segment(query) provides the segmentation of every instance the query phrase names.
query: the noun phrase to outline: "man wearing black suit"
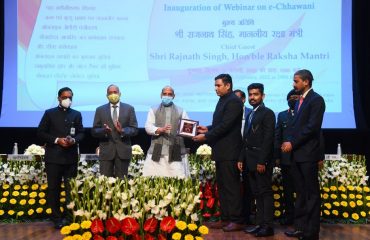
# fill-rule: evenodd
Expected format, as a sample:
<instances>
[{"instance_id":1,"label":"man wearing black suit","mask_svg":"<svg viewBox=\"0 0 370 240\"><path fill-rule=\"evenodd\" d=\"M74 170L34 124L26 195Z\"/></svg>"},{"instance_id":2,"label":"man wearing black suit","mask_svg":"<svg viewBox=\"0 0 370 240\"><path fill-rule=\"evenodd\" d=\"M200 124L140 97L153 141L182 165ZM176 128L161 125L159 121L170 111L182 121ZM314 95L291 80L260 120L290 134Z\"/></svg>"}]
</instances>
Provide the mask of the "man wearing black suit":
<instances>
[{"instance_id":1,"label":"man wearing black suit","mask_svg":"<svg viewBox=\"0 0 370 240\"><path fill-rule=\"evenodd\" d=\"M248 171L248 178L252 192L256 199L256 227L246 229L245 232L253 234L257 237L274 236L273 223L273 199L272 184L271 182L273 166L272 162L273 156L274 133L275 125L275 116L273 111L264 106L263 100L265 96L263 84L258 83L254 83L248 86L248 96L249 102L253 107L253 111L247 116L246 123L246 127L244 128L243 143L243 147L240 154L238 166L241 171L245 166Z\"/></svg>"},{"instance_id":2,"label":"man wearing black suit","mask_svg":"<svg viewBox=\"0 0 370 240\"><path fill-rule=\"evenodd\" d=\"M104 176L124 178L126 175L127 177L130 160L132 156L131 141L130 137L137 135L138 130L138 126L134 109L131 105L120 102L120 96L121 94L118 86L111 84L107 89L107 96L109 103L101 106L96 109L92 131L92 136L99 139L99 150L100 172Z\"/></svg>"},{"instance_id":3,"label":"man wearing black suit","mask_svg":"<svg viewBox=\"0 0 370 240\"><path fill-rule=\"evenodd\" d=\"M295 107L295 116L292 123L292 127L287 141L282 144L281 148L283 152L292 152L292 167L293 175L295 180L297 197L295 204L295 230L286 232L286 235L303 239L307 239L314 240L319 239L320 223L320 193L318 177L318 161L322 160L322 151L320 139L321 133L321 127L325 110L325 104L324 100L320 95L313 91L312 86L313 77L311 72L305 69L297 71L294 75L294 81L293 85L295 90L300 94L300 98Z\"/></svg>"},{"instance_id":4,"label":"man wearing black suit","mask_svg":"<svg viewBox=\"0 0 370 240\"><path fill-rule=\"evenodd\" d=\"M283 142L287 141L288 133L291 124L294 117L294 110L296 102L299 96L294 89L288 93L287 98L289 109L279 113L275 131L275 148L274 157L278 165L280 166L282 174L282 178L284 198L283 197L285 211L284 215L279 222L283 225L292 225L294 220L294 182L292 173L291 168L291 153L285 153L281 151L281 146Z\"/></svg>"},{"instance_id":5,"label":"man wearing black suit","mask_svg":"<svg viewBox=\"0 0 370 240\"><path fill-rule=\"evenodd\" d=\"M213 228L221 228L226 232L242 230L243 226L242 208L239 173L237 166L237 162L241 148L241 125L243 108L241 100L232 92L232 77L228 74L220 74L215 79L215 86L216 94L220 97L213 115L212 125L210 127L198 126L198 135L192 138L195 141L206 141L212 146L212 158L216 163L216 181L218 185L221 211L221 221L210 226Z\"/></svg>"},{"instance_id":6,"label":"man wearing black suit","mask_svg":"<svg viewBox=\"0 0 370 240\"><path fill-rule=\"evenodd\" d=\"M59 89L58 96L59 106L46 110L38 126L37 134L40 139L46 143L45 152L45 168L47 176L48 188L47 201L52 210L51 218L54 223L55 228L59 229L68 223L60 211L60 196L62 179L63 177L67 201L68 203L70 199L70 187L68 181L70 179L77 176L77 172L78 154L77 145L84 137L81 113L70 108L72 101L73 93L71 89L67 87Z\"/></svg>"},{"instance_id":7,"label":"man wearing black suit","mask_svg":"<svg viewBox=\"0 0 370 240\"><path fill-rule=\"evenodd\" d=\"M241 173L242 175L242 182L243 180L242 187L242 200L243 212L243 216L245 219L245 224L251 224L250 218L251 212L252 201L254 200L252 197L252 193L250 187L250 185L248 179L248 173L246 169L245 167ZM243 114L241 132L243 138L245 124L245 120L246 116L248 116L252 110L252 109L245 106L244 105L246 101L246 96L245 92L239 89L235 89L237 90L234 90L235 95L239 97L242 100L243 104Z\"/></svg>"}]
</instances>

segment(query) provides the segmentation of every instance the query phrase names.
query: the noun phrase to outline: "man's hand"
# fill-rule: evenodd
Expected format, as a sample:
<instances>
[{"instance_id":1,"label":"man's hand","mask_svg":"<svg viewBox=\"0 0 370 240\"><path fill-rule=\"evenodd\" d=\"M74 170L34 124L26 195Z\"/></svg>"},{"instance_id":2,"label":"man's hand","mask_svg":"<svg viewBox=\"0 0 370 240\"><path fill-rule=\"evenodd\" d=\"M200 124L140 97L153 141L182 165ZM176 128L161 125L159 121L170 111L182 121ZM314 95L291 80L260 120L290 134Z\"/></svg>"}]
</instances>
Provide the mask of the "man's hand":
<instances>
[{"instance_id":1,"label":"man's hand","mask_svg":"<svg viewBox=\"0 0 370 240\"><path fill-rule=\"evenodd\" d=\"M197 133L199 134L203 134L208 132L208 128L205 126L198 126L197 129Z\"/></svg>"},{"instance_id":2,"label":"man's hand","mask_svg":"<svg viewBox=\"0 0 370 240\"><path fill-rule=\"evenodd\" d=\"M240 172L244 171L243 170L243 162L237 162L237 166Z\"/></svg>"},{"instance_id":3,"label":"man's hand","mask_svg":"<svg viewBox=\"0 0 370 240\"><path fill-rule=\"evenodd\" d=\"M258 173L263 174L265 172L266 166L262 164L257 164L257 171Z\"/></svg>"},{"instance_id":4,"label":"man's hand","mask_svg":"<svg viewBox=\"0 0 370 240\"><path fill-rule=\"evenodd\" d=\"M160 135L161 134L169 133L171 131L172 127L171 125L165 125L167 126L157 128L156 132L155 133Z\"/></svg>"},{"instance_id":5,"label":"man's hand","mask_svg":"<svg viewBox=\"0 0 370 240\"><path fill-rule=\"evenodd\" d=\"M117 132L121 134L124 133L122 131L122 127L119 121L117 120L114 125Z\"/></svg>"},{"instance_id":6,"label":"man's hand","mask_svg":"<svg viewBox=\"0 0 370 240\"><path fill-rule=\"evenodd\" d=\"M59 145L65 148L69 147L71 145L69 141L68 142L67 138L58 138L57 143Z\"/></svg>"},{"instance_id":7,"label":"man's hand","mask_svg":"<svg viewBox=\"0 0 370 240\"><path fill-rule=\"evenodd\" d=\"M291 152L292 150L292 146L291 142L284 142L281 147L281 151L285 153Z\"/></svg>"},{"instance_id":8,"label":"man's hand","mask_svg":"<svg viewBox=\"0 0 370 240\"><path fill-rule=\"evenodd\" d=\"M106 134L113 132L112 131L112 129L106 124L104 124L104 130Z\"/></svg>"},{"instance_id":9,"label":"man's hand","mask_svg":"<svg viewBox=\"0 0 370 240\"><path fill-rule=\"evenodd\" d=\"M202 142L206 141L206 139L205 134L199 134L197 135L192 138L194 140L192 141L198 142Z\"/></svg>"}]
</instances>

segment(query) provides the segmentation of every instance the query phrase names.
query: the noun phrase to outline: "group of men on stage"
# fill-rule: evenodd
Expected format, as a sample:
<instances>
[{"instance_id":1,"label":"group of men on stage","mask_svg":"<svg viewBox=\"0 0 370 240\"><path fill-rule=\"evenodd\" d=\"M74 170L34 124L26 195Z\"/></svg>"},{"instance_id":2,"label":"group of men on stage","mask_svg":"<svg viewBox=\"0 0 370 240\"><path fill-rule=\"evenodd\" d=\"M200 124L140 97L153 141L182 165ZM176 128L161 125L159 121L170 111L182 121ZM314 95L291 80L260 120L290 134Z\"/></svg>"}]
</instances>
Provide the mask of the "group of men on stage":
<instances>
[{"instance_id":1,"label":"group of men on stage","mask_svg":"<svg viewBox=\"0 0 370 240\"><path fill-rule=\"evenodd\" d=\"M240 90L233 91L232 77L228 74L221 74L215 77L215 92L220 97L214 112L211 126L197 126L197 133L192 139L197 142L207 142L212 148L212 157L216 165L216 181L218 185L221 211L221 221L210 224L210 228L221 228L226 232L243 230L258 237L270 236L274 234L273 223L274 210L271 177L275 160L279 159L283 174L284 195L286 200L284 224L294 223L295 230L284 232L288 236L303 239L318 239L320 224L320 196L318 178L318 163L322 158L321 126L325 107L324 99L312 89L313 76L309 70L299 70L294 74L293 89L287 96L289 109L279 114L276 125L274 112L263 104L265 96L263 83L253 83L248 86L248 100L253 109L244 108L245 94ZM46 144L45 160L48 184L48 201L52 209L52 219L57 229L66 224L59 207L60 183L77 175L77 144L84 137L81 113L70 108L74 92L68 88L61 88L58 93L59 106L45 111L38 129L38 135ZM120 90L115 84L107 87L107 97L110 103L97 107L91 135L99 139L99 149L100 171L103 175L123 178L127 175L131 154L131 137L137 134L138 128L134 107L120 101ZM187 112L173 103L175 92L171 86L165 86L161 93L161 103L150 108L145 128L148 134L153 138L144 165L143 172L145 176L187 176L186 153L182 137L177 134L177 125L180 120L188 118ZM252 198L256 203L256 225L251 228L243 229L248 222ZM297 196L293 204L293 191ZM241 172L245 181L240 181ZM243 183L244 191L240 190Z\"/></svg>"}]
</instances>

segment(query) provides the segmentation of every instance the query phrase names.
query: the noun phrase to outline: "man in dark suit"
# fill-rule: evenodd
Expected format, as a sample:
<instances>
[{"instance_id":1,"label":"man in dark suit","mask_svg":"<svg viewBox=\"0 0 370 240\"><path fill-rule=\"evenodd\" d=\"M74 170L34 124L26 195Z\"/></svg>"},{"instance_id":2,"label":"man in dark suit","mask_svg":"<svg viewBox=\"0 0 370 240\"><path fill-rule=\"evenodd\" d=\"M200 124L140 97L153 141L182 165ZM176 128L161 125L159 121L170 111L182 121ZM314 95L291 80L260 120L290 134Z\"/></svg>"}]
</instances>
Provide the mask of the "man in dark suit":
<instances>
[{"instance_id":1,"label":"man in dark suit","mask_svg":"<svg viewBox=\"0 0 370 240\"><path fill-rule=\"evenodd\" d=\"M320 191L318 179L318 161L322 160L322 149L320 146L321 127L325 110L325 104L324 100L320 95L313 91L312 86L313 77L311 72L305 69L297 71L294 75L293 85L295 90L300 94L300 98L295 107L296 113L292 122L292 127L286 142L282 144L281 148L283 152L292 152L292 170L296 186L297 198L295 204L295 220L294 222L295 230L286 232L286 236L296 237L313 240L319 239L320 223Z\"/></svg>"},{"instance_id":2,"label":"man in dark suit","mask_svg":"<svg viewBox=\"0 0 370 240\"><path fill-rule=\"evenodd\" d=\"M130 137L137 135L138 127L134 108L130 105L120 102L120 97L121 93L117 85L110 85L107 89L107 96L109 103L101 106L96 109L92 131L92 136L98 138L99 138L99 149L100 171L101 174L106 176L123 178L127 176L130 160L132 156L131 141Z\"/></svg>"},{"instance_id":3,"label":"man in dark suit","mask_svg":"<svg viewBox=\"0 0 370 240\"><path fill-rule=\"evenodd\" d=\"M241 177L243 182L242 185L242 199L243 211L243 215L245 219L245 224L251 224L250 218L251 212L251 206L252 208L254 198L252 198L252 193L250 187L250 185L248 179L248 173L246 168L245 167L241 173L242 175ZM243 114L241 132L243 138L245 124L245 120L246 116L248 116L252 110L252 109L245 106L244 105L246 101L246 96L245 92L239 89L235 90L234 91L235 95L239 97L242 100L243 104Z\"/></svg>"},{"instance_id":4,"label":"man in dark suit","mask_svg":"<svg viewBox=\"0 0 370 240\"><path fill-rule=\"evenodd\" d=\"M220 74L215 79L215 86L216 94L220 97L213 115L212 125L210 127L198 126L198 135L192 138L196 142L206 141L212 146L212 158L216 163L216 181L218 185L221 211L221 221L209 226L213 228L221 228L226 232L243 230L242 204L241 199L239 172L237 166L237 162L241 148L241 136L242 106L242 102L232 91L232 77L228 74Z\"/></svg>"},{"instance_id":5,"label":"man in dark suit","mask_svg":"<svg viewBox=\"0 0 370 240\"><path fill-rule=\"evenodd\" d=\"M283 142L287 141L288 133L291 124L294 117L294 110L296 102L299 96L294 89L288 93L287 98L289 109L279 113L275 131L275 145L274 157L278 166L280 166L282 174L282 178L284 198L283 197L285 211L283 216L280 220L281 225L292 225L294 220L294 183L293 176L291 170L291 153L285 153L281 151L281 146Z\"/></svg>"},{"instance_id":6,"label":"man in dark suit","mask_svg":"<svg viewBox=\"0 0 370 240\"><path fill-rule=\"evenodd\" d=\"M70 187L68 181L70 179L77 176L77 171L78 155L77 144L84 138L82 119L81 113L70 108L72 101L73 93L71 89L65 86L58 91L58 96L59 106L46 110L38 126L37 134L40 139L46 143L45 152L45 168L47 176L48 188L47 201L52 210L51 218L54 223L55 228L59 229L68 223L67 222L60 210L60 196L62 179L63 177L66 194L67 202L68 203L70 199Z\"/></svg>"},{"instance_id":7,"label":"man in dark suit","mask_svg":"<svg viewBox=\"0 0 370 240\"><path fill-rule=\"evenodd\" d=\"M272 167L274 137L275 121L275 116L273 111L264 106L263 100L265 96L263 84L258 83L254 83L248 86L248 96L249 102L253 107L253 111L247 116L246 125L244 129L243 142L243 147L240 154L238 166L241 171L245 166L248 171L248 178L252 192L256 199L256 226L245 230L248 233L253 234L257 237L274 236L273 223L273 199L272 184L271 182L273 166Z\"/></svg>"}]
</instances>

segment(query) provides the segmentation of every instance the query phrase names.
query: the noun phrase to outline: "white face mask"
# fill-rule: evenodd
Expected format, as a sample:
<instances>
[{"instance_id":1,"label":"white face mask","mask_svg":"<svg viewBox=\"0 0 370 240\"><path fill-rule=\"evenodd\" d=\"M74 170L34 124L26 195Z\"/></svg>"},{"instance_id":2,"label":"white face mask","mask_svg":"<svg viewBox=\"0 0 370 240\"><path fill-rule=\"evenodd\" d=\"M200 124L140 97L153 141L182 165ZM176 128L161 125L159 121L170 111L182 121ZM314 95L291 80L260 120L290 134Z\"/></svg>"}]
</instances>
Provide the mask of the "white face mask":
<instances>
[{"instance_id":1,"label":"white face mask","mask_svg":"<svg viewBox=\"0 0 370 240\"><path fill-rule=\"evenodd\" d=\"M65 108L69 108L71 106L72 102L70 98L65 98L67 99L63 99L61 102L61 106Z\"/></svg>"}]
</instances>

